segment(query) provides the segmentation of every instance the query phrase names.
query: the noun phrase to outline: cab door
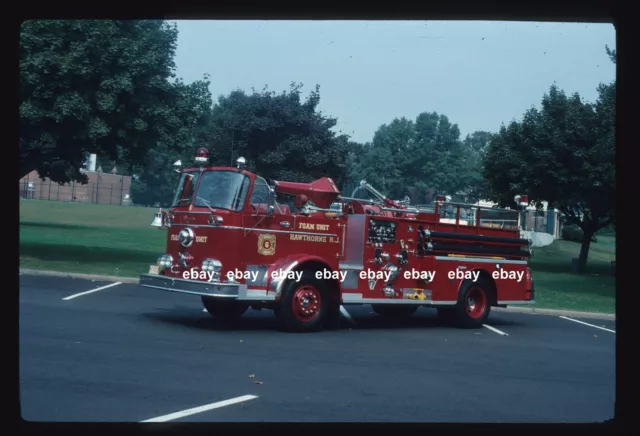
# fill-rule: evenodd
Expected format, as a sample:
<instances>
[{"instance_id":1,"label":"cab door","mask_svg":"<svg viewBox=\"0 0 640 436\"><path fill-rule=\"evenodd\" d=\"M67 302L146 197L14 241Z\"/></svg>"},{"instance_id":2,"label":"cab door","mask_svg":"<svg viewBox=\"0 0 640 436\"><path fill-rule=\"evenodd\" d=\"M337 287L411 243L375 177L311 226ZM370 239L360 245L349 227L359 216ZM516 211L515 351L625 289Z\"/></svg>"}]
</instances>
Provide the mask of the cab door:
<instances>
[{"instance_id":1,"label":"cab door","mask_svg":"<svg viewBox=\"0 0 640 436\"><path fill-rule=\"evenodd\" d=\"M245 216L245 241L249 247L253 246L256 249L248 249L247 265L268 265L274 263L277 259L288 255L288 241L294 226L294 217L290 214L286 205L270 204L270 188L265 180L259 177L255 179L253 191L249 201L251 208L251 215ZM274 206L273 212L269 214L269 206Z\"/></svg>"}]
</instances>

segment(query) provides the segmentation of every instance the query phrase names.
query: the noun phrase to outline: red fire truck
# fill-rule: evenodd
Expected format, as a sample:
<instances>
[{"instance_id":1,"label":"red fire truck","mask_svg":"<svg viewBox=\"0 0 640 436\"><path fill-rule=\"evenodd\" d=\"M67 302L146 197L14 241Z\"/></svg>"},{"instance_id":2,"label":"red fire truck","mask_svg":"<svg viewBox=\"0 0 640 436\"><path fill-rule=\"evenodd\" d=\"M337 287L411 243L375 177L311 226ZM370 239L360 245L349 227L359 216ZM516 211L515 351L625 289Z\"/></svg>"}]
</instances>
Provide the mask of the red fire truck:
<instances>
[{"instance_id":1,"label":"red fire truck","mask_svg":"<svg viewBox=\"0 0 640 436\"><path fill-rule=\"evenodd\" d=\"M242 316L248 308L273 310L282 327L290 331L312 331L340 318L341 306L369 304L379 316L397 320L410 317L421 306L437 308L438 314L464 327L480 327L489 315L491 307L534 303L534 286L527 262L531 254L530 242L520 231L520 209L528 204L527 196L515 196L518 208L513 210L454 203L447 197L438 196L433 208L409 206L407 199L394 202L363 181L356 190L364 188L374 199L343 197L331 178L321 178L311 183L271 182L245 169L245 160L239 157L237 167L210 167L207 149L201 148L196 151L196 168L176 169L182 175L170 210L157 212L151 225L167 231L166 251L139 281L142 287L200 296L207 311L216 318L228 320Z\"/></svg>"}]
</instances>

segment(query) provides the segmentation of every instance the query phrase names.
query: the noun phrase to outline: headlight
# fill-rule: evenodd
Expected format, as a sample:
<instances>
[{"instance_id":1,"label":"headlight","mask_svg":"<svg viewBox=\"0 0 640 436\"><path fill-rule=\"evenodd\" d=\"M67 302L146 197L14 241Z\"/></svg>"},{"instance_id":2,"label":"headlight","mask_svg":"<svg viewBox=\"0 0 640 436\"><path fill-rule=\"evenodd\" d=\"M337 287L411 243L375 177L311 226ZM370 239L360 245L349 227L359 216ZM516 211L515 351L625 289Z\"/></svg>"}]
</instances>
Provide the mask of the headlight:
<instances>
[{"instance_id":1,"label":"headlight","mask_svg":"<svg viewBox=\"0 0 640 436\"><path fill-rule=\"evenodd\" d=\"M215 259L205 259L202 263L202 271L211 272L218 272L222 269L222 265L221 262Z\"/></svg>"},{"instance_id":2,"label":"headlight","mask_svg":"<svg viewBox=\"0 0 640 436\"><path fill-rule=\"evenodd\" d=\"M170 255L164 255L157 259L157 265L161 268L170 268L173 264L173 257Z\"/></svg>"},{"instance_id":3,"label":"headlight","mask_svg":"<svg viewBox=\"0 0 640 436\"><path fill-rule=\"evenodd\" d=\"M178 233L178 239L181 245L186 248L190 247L193 243L195 236L193 230L189 228L185 228Z\"/></svg>"}]
</instances>

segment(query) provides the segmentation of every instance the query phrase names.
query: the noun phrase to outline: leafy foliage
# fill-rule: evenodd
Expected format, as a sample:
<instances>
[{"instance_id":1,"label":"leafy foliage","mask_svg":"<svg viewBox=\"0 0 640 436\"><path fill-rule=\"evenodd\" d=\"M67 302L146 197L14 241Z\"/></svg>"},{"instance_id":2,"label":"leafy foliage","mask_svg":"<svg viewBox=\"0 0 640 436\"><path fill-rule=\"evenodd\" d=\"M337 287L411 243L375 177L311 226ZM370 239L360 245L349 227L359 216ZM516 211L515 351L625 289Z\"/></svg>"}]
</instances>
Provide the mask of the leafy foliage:
<instances>
[{"instance_id":1,"label":"leafy foliage","mask_svg":"<svg viewBox=\"0 0 640 436\"><path fill-rule=\"evenodd\" d=\"M584 238L584 232L577 224L573 224L563 226L562 231L562 239L568 241L581 243ZM594 234L591 238L591 242L597 242L597 236Z\"/></svg>"},{"instance_id":2,"label":"leafy foliage","mask_svg":"<svg viewBox=\"0 0 640 436\"><path fill-rule=\"evenodd\" d=\"M178 160L187 163L191 161L195 150L202 144L206 144L209 139L208 130L211 119L213 101L209 88L210 82L207 74L203 79L187 85L178 79L173 85L177 95L171 113L176 120L183 120L176 123L176 132L174 138L164 138L147 156L143 163L134 168L136 173L136 179L132 184L131 193L133 202L140 205L154 205L158 204L164 207L169 207L173 197L173 192L178 182L179 176L174 170L173 163Z\"/></svg>"},{"instance_id":3,"label":"leafy foliage","mask_svg":"<svg viewBox=\"0 0 640 436\"><path fill-rule=\"evenodd\" d=\"M583 102L578 94L568 96L554 85L543 98L541 108L528 110L520 122L515 121L501 128L492 140L484 159L485 170L484 175L489 184L492 198L504 205L510 203L515 194L528 194L530 200L538 202L545 200L551 205L560 209L566 216L568 225L574 224L579 226L583 233L582 246L579 258L579 269L584 270L592 237L598 230L615 222L615 82L608 85L601 84L598 88L599 98L595 104ZM608 51L615 62L615 54Z\"/></svg>"},{"instance_id":4,"label":"leafy foliage","mask_svg":"<svg viewBox=\"0 0 640 436\"><path fill-rule=\"evenodd\" d=\"M123 160L133 164L143 162L149 150L162 141L170 150L182 144L180 133L192 120L181 118L174 109L180 104L181 84L169 82L174 75L174 55L177 39L177 28L161 20L127 21L103 20L40 20L24 22L20 37L20 177L36 169L40 175L61 183L74 180L86 183L86 178L80 171L87 153L95 153L112 160Z\"/></svg>"},{"instance_id":5,"label":"leafy foliage","mask_svg":"<svg viewBox=\"0 0 640 436\"><path fill-rule=\"evenodd\" d=\"M247 161L248 168L266 178L298 182L309 182L321 177L331 177L340 185L346 176L349 146L348 135L338 135L331 130L337 123L336 119L326 116L316 110L320 101L319 86L313 90L305 101L301 100L301 85L293 83L288 92L276 93L265 89L260 92L247 93L237 90L219 98L218 103L213 109L209 129L209 147L212 151L213 163L226 166L234 165L235 159L242 155Z\"/></svg>"},{"instance_id":6,"label":"leafy foliage","mask_svg":"<svg viewBox=\"0 0 640 436\"><path fill-rule=\"evenodd\" d=\"M400 199L407 195L412 199L412 203L430 203L436 192L454 194L464 191L463 195L467 200L476 199L482 192L481 156L491 135L485 132L476 132L461 142L458 124L452 124L446 116L433 112L423 112L414 121L403 118L394 119L391 123L383 125L377 130L371 143L356 147L351 159L350 178L354 181L364 179L391 197Z\"/></svg>"}]
</instances>

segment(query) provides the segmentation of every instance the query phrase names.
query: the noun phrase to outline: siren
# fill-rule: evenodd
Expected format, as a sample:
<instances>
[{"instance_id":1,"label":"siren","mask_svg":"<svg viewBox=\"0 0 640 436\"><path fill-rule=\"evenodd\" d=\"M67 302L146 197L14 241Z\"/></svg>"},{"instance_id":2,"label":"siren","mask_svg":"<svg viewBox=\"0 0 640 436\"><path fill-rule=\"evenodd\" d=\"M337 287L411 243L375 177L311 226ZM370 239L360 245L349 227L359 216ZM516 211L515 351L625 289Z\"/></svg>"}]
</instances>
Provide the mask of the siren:
<instances>
[{"instance_id":1,"label":"siren","mask_svg":"<svg viewBox=\"0 0 640 436\"><path fill-rule=\"evenodd\" d=\"M158 209L160 210L156 214L155 212L154 218L150 226L158 228L162 228L163 226L163 216L162 209Z\"/></svg>"},{"instance_id":2,"label":"siren","mask_svg":"<svg viewBox=\"0 0 640 436\"><path fill-rule=\"evenodd\" d=\"M209 154L207 149L203 147L201 147L196 150L196 152L194 160L199 163L204 164L208 162L208 156Z\"/></svg>"}]
</instances>

